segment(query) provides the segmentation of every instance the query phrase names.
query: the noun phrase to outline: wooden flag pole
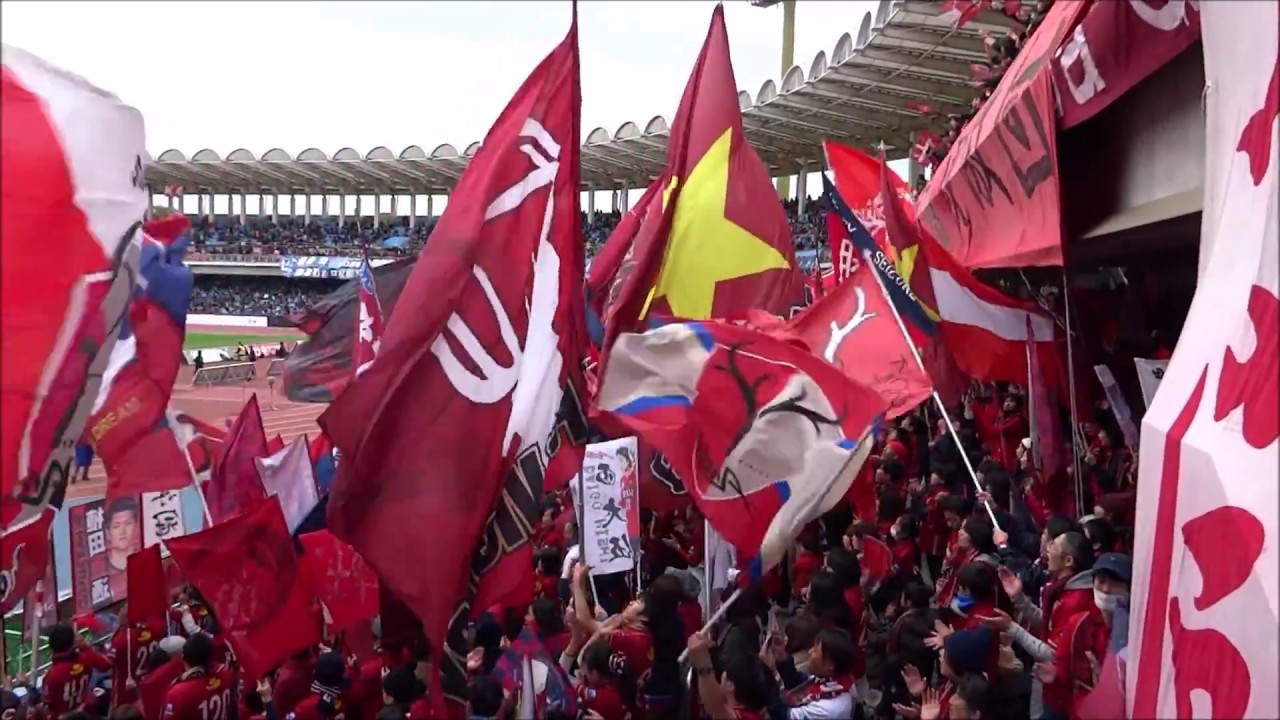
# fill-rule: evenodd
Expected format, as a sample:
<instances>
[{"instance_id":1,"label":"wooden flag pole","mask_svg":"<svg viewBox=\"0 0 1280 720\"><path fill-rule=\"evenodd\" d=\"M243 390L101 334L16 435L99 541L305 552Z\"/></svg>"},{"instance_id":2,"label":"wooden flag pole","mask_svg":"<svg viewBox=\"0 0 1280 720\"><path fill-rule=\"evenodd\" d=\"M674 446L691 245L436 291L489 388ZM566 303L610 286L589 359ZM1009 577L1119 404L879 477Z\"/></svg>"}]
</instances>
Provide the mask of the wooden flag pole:
<instances>
[{"instance_id":1,"label":"wooden flag pole","mask_svg":"<svg viewBox=\"0 0 1280 720\"><path fill-rule=\"evenodd\" d=\"M728 610L741 596L744 590L740 585L734 592L710 617L701 629L701 632L706 632L717 622L721 619ZM687 647L681 654L678 659L679 664L685 662L689 653Z\"/></svg>"},{"instance_id":2,"label":"wooden flag pole","mask_svg":"<svg viewBox=\"0 0 1280 720\"><path fill-rule=\"evenodd\" d=\"M192 485L194 487L201 504L205 525L204 529L209 529L214 525L208 503L203 491L200 486L199 480L192 461L190 457L188 448L184 447L182 451L189 473Z\"/></svg>"}]
</instances>

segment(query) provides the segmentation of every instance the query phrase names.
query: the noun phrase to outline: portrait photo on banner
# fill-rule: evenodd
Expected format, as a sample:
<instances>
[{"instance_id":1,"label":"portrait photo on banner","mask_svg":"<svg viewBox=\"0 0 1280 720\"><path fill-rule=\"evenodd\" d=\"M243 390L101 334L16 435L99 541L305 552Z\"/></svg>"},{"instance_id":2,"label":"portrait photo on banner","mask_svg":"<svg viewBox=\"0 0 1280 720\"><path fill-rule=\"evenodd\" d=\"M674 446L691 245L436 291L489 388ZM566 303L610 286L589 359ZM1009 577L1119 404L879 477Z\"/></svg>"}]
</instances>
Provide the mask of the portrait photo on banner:
<instances>
[{"instance_id":1,"label":"portrait photo on banner","mask_svg":"<svg viewBox=\"0 0 1280 720\"><path fill-rule=\"evenodd\" d=\"M126 568L129 555L158 542L183 535L186 531L179 492L168 491L114 497L109 500L100 498L70 508L68 515L70 533L71 571L76 614L97 610L125 599L127 595Z\"/></svg>"}]
</instances>

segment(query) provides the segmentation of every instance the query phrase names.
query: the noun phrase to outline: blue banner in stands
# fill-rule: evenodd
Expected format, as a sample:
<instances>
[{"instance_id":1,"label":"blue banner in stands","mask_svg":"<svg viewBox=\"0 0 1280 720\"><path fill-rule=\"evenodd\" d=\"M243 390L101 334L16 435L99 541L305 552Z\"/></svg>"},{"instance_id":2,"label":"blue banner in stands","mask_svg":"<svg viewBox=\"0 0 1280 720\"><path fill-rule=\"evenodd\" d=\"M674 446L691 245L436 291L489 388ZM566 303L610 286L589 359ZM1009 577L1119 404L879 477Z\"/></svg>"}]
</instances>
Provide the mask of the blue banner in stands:
<instances>
[{"instance_id":1,"label":"blue banner in stands","mask_svg":"<svg viewBox=\"0 0 1280 720\"><path fill-rule=\"evenodd\" d=\"M360 257L300 256L283 256L281 260L281 271L286 277L295 278L343 279L350 279L357 276L361 262Z\"/></svg>"}]
</instances>

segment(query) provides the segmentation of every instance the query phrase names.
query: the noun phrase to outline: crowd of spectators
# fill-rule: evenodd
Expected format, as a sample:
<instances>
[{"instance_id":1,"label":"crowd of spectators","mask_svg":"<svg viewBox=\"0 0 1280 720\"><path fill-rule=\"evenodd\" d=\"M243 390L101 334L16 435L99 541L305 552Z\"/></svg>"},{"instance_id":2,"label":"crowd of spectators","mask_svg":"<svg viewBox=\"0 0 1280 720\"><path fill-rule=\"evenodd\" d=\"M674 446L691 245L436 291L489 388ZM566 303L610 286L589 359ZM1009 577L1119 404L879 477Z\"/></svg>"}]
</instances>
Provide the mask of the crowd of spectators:
<instances>
[{"instance_id":1,"label":"crowd of spectators","mask_svg":"<svg viewBox=\"0 0 1280 720\"><path fill-rule=\"evenodd\" d=\"M189 312L193 314L254 316L281 316L300 312L341 285L343 280L211 276L201 274L196 276Z\"/></svg>"},{"instance_id":2,"label":"crowd of spectators","mask_svg":"<svg viewBox=\"0 0 1280 720\"><path fill-rule=\"evenodd\" d=\"M990 98L1028 39L1044 20L1054 0L1038 0L1034 2L1007 2L1003 0L992 0L991 7L1002 11L1026 25L1021 29L1010 29L1005 35L999 36L988 34L984 37L984 47L987 58L986 63L976 63L972 68L973 79L970 83L980 89L980 93L964 111L947 114L948 129L945 135L923 148L916 146L922 157L918 158L925 164L934 167L941 163L964 129Z\"/></svg>"},{"instance_id":3,"label":"crowd of spectators","mask_svg":"<svg viewBox=\"0 0 1280 720\"><path fill-rule=\"evenodd\" d=\"M282 219L275 224L252 219L244 226L201 218L194 221L195 238L193 252L196 258L230 254L253 256L358 256L363 242L370 241L370 255L376 257L398 257L416 254L427 241L433 222L424 222L409 231L407 219L373 228L369 226L359 227L352 220L343 225L333 222L304 223L296 219ZM340 285L340 280L213 276L198 273L190 308L190 313L266 316L299 312ZM826 232L820 203L812 200L801 213L795 200L782 203L787 211L801 269L809 273L816 258L829 260L826 244ZM620 220L619 212L597 212L592 218L587 212L582 215L582 229L588 262L598 253ZM408 238L406 244L379 245L392 238Z\"/></svg>"}]
</instances>

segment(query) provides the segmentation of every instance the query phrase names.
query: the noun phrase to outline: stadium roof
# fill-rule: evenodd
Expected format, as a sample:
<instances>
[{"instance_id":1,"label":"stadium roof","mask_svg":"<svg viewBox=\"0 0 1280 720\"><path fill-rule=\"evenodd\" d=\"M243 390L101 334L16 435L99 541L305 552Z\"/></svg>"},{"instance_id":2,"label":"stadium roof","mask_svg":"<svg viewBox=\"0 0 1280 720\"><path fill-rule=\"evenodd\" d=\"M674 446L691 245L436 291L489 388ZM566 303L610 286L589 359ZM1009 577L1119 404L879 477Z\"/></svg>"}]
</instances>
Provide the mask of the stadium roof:
<instances>
[{"instance_id":1,"label":"stadium roof","mask_svg":"<svg viewBox=\"0 0 1280 720\"><path fill-rule=\"evenodd\" d=\"M812 170L821 165L821 141L826 138L870 148L884 142L891 160L907 156L913 131L925 128L941 131L942 115L923 116L911 106L923 102L946 114L968 105L978 92L971 84L970 64L985 61L981 34L1020 27L1017 21L997 11L985 10L960 29L942 14L941 2L882 0L875 14L866 13L855 37L845 32L829 54L821 52L806 66L793 66L778 83L768 79L754 95L738 92L747 137L775 176L797 173L804 163ZM444 194L452 187L481 143L473 142L461 151L447 142L428 152L415 144L396 153L383 145L362 153L346 146L331 154L311 147L293 155L277 147L258 155L238 148L224 157L207 148L189 155L175 149L164 150L147 165L146 180L152 188L179 185L187 192L246 193ZM644 187L665 167L668 120L659 114L643 123L626 122L613 133L602 127L587 133L582 150L582 183L589 188Z\"/></svg>"}]
</instances>

